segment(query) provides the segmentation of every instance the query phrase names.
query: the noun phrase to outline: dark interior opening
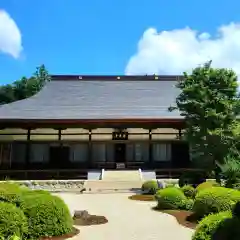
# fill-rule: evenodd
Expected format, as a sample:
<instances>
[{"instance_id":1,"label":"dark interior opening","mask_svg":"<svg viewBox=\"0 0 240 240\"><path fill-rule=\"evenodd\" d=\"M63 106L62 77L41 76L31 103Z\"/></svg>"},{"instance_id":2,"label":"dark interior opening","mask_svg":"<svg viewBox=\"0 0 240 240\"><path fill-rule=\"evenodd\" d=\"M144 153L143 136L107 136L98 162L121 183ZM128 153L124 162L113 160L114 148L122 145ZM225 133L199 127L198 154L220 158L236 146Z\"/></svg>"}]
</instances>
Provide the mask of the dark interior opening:
<instances>
[{"instance_id":1,"label":"dark interior opening","mask_svg":"<svg viewBox=\"0 0 240 240\"><path fill-rule=\"evenodd\" d=\"M64 168L68 168L69 164L69 162L70 148L66 146L51 146L49 150L50 157L49 155L50 160L50 164L51 168L57 168L59 169Z\"/></svg>"},{"instance_id":2,"label":"dark interior opening","mask_svg":"<svg viewBox=\"0 0 240 240\"><path fill-rule=\"evenodd\" d=\"M190 159L189 148L189 144L185 142L173 142L172 145L172 167L175 168L186 168L190 167Z\"/></svg>"},{"instance_id":3,"label":"dark interior opening","mask_svg":"<svg viewBox=\"0 0 240 240\"><path fill-rule=\"evenodd\" d=\"M119 143L115 144L115 162L118 163L122 163L126 161L126 144L124 143Z\"/></svg>"}]
</instances>

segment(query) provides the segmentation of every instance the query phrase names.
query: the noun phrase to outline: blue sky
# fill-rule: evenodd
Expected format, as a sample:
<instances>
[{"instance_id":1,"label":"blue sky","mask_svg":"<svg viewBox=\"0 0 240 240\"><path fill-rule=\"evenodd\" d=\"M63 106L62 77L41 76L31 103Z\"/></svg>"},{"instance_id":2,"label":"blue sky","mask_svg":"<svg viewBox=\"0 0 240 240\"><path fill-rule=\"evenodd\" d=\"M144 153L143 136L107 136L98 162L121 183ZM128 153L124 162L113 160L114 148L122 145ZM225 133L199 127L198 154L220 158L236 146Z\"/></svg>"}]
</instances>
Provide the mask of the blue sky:
<instances>
[{"instance_id":1,"label":"blue sky","mask_svg":"<svg viewBox=\"0 0 240 240\"><path fill-rule=\"evenodd\" d=\"M126 0L90 0L86 1L74 0L43 0L39 1L19 0L0 0L0 9L13 20L20 34L18 38L14 37L16 33L13 26L9 27L6 18L0 16L0 83L9 83L23 76L28 76L34 71L36 66L44 63L51 74L143 74L147 73L172 74L179 73L205 61L209 58L213 59L217 66L231 67L240 74L240 28L238 24L240 20L239 8L240 2L235 0L201 1L186 0L182 1L176 0L169 1L151 0L146 1Z\"/></svg>"}]
</instances>

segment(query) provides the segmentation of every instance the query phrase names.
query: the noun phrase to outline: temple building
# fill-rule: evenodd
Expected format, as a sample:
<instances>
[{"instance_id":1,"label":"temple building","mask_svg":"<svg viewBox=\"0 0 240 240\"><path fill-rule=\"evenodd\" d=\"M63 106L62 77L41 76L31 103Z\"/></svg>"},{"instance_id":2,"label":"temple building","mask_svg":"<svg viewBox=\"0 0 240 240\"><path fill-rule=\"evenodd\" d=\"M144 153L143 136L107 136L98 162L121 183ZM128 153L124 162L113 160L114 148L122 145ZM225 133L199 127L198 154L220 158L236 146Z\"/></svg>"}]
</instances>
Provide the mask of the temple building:
<instances>
[{"instance_id":1,"label":"temple building","mask_svg":"<svg viewBox=\"0 0 240 240\"><path fill-rule=\"evenodd\" d=\"M181 76L97 76L53 75L40 92L29 98L0 106L0 173L2 177L17 178L36 178L38 171L42 178L55 178L54 174L71 175L77 177L79 173L91 169L115 169L119 167L127 169L177 169L189 167L189 144L182 139L184 128L184 120L178 111L172 112L168 111L169 106L174 104L179 92L175 85Z\"/></svg>"}]
</instances>

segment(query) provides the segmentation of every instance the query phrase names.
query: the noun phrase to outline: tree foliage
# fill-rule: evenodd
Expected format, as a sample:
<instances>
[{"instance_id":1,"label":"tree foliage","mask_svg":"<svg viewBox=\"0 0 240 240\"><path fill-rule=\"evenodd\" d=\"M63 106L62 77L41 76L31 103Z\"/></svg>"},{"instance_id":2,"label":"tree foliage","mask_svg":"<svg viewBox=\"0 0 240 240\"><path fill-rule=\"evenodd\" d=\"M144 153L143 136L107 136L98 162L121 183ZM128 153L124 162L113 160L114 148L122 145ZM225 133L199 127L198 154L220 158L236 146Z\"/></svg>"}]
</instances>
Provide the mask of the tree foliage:
<instances>
[{"instance_id":1,"label":"tree foliage","mask_svg":"<svg viewBox=\"0 0 240 240\"><path fill-rule=\"evenodd\" d=\"M237 77L233 70L221 68L211 68L211 61L202 66L193 69L191 74L184 73L183 79L178 82L177 87L182 91L176 99L176 106L168 108L171 111L176 110L180 110L181 115L184 116L186 123L186 131L185 136L190 145L192 158L193 162L202 167L208 167L212 170L216 166L216 162L222 163L224 159L230 152L234 154L236 144L233 129L236 124L236 117L238 113L239 105L239 101L237 92L238 86Z\"/></svg>"},{"instance_id":2,"label":"tree foliage","mask_svg":"<svg viewBox=\"0 0 240 240\"><path fill-rule=\"evenodd\" d=\"M41 66L37 68L34 74L29 78L23 77L19 80L15 81L13 84L9 84L0 87L0 104L4 104L13 102L15 101L24 99L34 95L38 92L39 92L46 82L50 80L50 77L48 72L44 65L41 65Z\"/></svg>"},{"instance_id":3,"label":"tree foliage","mask_svg":"<svg viewBox=\"0 0 240 240\"><path fill-rule=\"evenodd\" d=\"M239 158L231 158L231 156L227 156L225 159L224 164L218 164L221 170L221 176L225 181L225 187L232 188L233 188L235 184L239 183L240 177L240 156L237 157Z\"/></svg>"}]
</instances>

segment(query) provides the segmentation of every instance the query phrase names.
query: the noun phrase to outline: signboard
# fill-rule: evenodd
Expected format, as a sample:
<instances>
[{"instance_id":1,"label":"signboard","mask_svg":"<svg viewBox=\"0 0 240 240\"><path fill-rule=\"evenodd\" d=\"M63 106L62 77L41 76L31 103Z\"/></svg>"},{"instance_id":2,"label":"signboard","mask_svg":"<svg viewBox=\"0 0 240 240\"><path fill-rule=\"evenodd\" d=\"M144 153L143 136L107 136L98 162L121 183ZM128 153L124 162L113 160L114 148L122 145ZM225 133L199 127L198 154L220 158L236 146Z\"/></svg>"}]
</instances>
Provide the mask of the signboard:
<instances>
[{"instance_id":1,"label":"signboard","mask_svg":"<svg viewBox=\"0 0 240 240\"><path fill-rule=\"evenodd\" d=\"M125 163L116 163L116 169L125 169Z\"/></svg>"},{"instance_id":2,"label":"signboard","mask_svg":"<svg viewBox=\"0 0 240 240\"><path fill-rule=\"evenodd\" d=\"M128 140L128 132L124 131L114 131L112 134L112 140Z\"/></svg>"}]
</instances>

